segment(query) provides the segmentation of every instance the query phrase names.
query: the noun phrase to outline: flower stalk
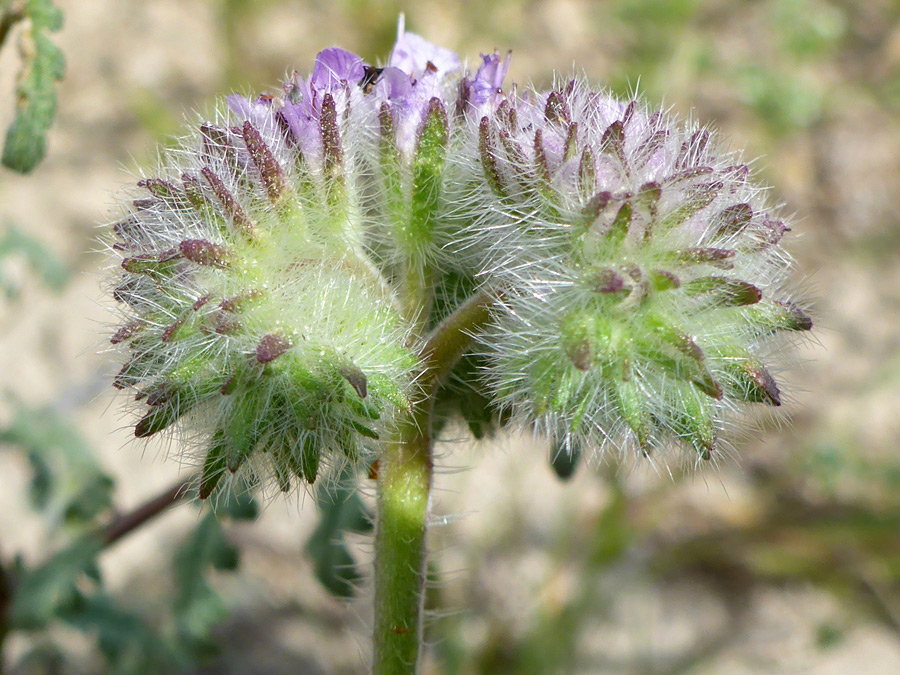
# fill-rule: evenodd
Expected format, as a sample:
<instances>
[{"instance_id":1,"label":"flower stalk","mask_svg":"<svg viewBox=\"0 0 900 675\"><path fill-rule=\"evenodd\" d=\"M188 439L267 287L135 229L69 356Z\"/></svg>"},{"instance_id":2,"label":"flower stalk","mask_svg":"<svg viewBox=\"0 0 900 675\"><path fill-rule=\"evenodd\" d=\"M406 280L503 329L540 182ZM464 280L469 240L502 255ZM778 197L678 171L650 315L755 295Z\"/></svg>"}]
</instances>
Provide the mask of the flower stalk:
<instances>
[{"instance_id":1,"label":"flower stalk","mask_svg":"<svg viewBox=\"0 0 900 675\"><path fill-rule=\"evenodd\" d=\"M374 659L373 672L379 675L396 675L416 672L422 635L422 618L424 606L427 548L426 538L433 470L432 414L435 397L442 380L471 344L474 335L490 321L493 297L484 291L472 297L439 325L426 340L420 355L424 366L418 382L423 393L412 405L404 419L400 420L395 438L386 442L378 464L378 521L376 530Z\"/></svg>"}]
</instances>

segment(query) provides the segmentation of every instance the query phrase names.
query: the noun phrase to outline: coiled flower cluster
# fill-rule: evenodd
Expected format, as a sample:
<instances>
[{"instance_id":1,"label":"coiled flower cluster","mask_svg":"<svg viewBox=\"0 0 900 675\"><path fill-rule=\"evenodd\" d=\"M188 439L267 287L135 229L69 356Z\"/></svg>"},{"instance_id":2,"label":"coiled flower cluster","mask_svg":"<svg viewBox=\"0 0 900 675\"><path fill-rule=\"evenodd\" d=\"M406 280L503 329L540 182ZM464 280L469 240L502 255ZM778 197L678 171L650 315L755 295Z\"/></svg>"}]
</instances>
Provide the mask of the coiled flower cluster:
<instances>
[{"instance_id":1,"label":"coiled flower cluster","mask_svg":"<svg viewBox=\"0 0 900 675\"><path fill-rule=\"evenodd\" d=\"M472 119L470 157L460 163L460 202L476 215L462 239L462 252L479 252L474 266L489 273L504 293L498 318L484 339L488 361L487 376L500 406L551 436L562 450L630 445L646 454L674 443L690 446L705 460L712 456L729 413L745 402L781 405L781 392L766 365L777 334L811 329L811 321L784 289L792 262L779 243L788 228L750 179L750 168L732 153L722 151L710 130L682 125L638 100L625 101L573 79L547 92L528 91L502 101L494 114Z\"/></svg>"},{"instance_id":2,"label":"coiled flower cluster","mask_svg":"<svg viewBox=\"0 0 900 675\"><path fill-rule=\"evenodd\" d=\"M402 29L388 65L378 68L339 48L321 51L309 78L294 74L277 95L229 96L214 120L203 120L162 163L158 176L144 178L114 230L122 271L113 291L123 318L112 340L127 356L115 386L132 389L143 410L134 432L143 438L175 425L190 433L200 451L200 497L207 497L237 473L252 481L274 480L281 489L316 480L321 468L374 456L398 415L409 408L423 364L418 353L427 333L481 287L495 299L491 324L476 335L475 355L461 361L449 380L463 385L453 405L470 422L514 418L572 447L632 444L645 452L680 441L709 458L727 414L744 401L781 405L781 393L765 364L774 335L810 329L810 320L783 290L792 264L779 243L787 227L750 180L748 167L720 149L710 131L685 127L638 101L623 101L576 80L547 91L503 92L510 57L488 54L473 75L464 71L456 55Z\"/></svg>"}]
</instances>

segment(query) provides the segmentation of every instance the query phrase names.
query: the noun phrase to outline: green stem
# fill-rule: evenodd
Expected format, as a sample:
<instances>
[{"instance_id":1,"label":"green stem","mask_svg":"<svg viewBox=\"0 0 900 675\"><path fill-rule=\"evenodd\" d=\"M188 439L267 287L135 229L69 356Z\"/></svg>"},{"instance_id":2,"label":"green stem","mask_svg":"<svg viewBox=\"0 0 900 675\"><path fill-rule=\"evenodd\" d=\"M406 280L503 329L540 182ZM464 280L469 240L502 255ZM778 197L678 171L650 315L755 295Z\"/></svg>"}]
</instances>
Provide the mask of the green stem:
<instances>
[{"instance_id":1,"label":"green stem","mask_svg":"<svg viewBox=\"0 0 900 675\"><path fill-rule=\"evenodd\" d=\"M378 524L376 532L374 674L379 675L399 675L416 672L419 648L422 636L426 550L426 525L432 476L431 439L427 431L419 429L411 418L405 422L397 440L387 443L379 464Z\"/></svg>"},{"instance_id":2,"label":"green stem","mask_svg":"<svg viewBox=\"0 0 900 675\"><path fill-rule=\"evenodd\" d=\"M432 309L433 299L433 272L426 266L416 264L408 259L403 276L403 283L402 316L415 327L415 337L422 337Z\"/></svg>"},{"instance_id":3,"label":"green stem","mask_svg":"<svg viewBox=\"0 0 900 675\"><path fill-rule=\"evenodd\" d=\"M469 299L429 335L420 354L423 363L421 376L416 380L423 393L399 425L395 439L386 442L378 467L378 519L376 535L374 656L373 671L376 675L404 675L416 672L421 644L426 572L426 535L433 467L431 434L433 401L442 380L471 343L473 334L489 321L492 299L488 294L483 293Z\"/></svg>"}]
</instances>

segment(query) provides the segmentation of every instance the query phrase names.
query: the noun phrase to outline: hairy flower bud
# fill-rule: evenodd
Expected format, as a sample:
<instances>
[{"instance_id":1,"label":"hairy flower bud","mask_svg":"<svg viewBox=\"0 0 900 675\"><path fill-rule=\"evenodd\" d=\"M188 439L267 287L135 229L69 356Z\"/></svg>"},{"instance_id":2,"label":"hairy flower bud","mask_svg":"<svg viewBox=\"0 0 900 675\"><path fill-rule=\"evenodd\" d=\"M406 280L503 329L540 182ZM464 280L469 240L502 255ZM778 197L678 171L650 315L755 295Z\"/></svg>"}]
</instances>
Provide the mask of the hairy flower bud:
<instances>
[{"instance_id":1,"label":"hairy flower bud","mask_svg":"<svg viewBox=\"0 0 900 675\"><path fill-rule=\"evenodd\" d=\"M376 118L376 108L357 82L364 74L362 60L343 50L328 50L320 55L308 81L295 75L285 89L286 99L228 97L228 108L213 122L206 122L171 155L158 176L137 183L143 192L114 230L123 272L113 294L123 305L123 324L110 340L125 351L127 361L114 383L134 390L144 411L134 430L137 437L149 437L179 423L191 439L199 437L200 495L207 498L228 476L238 473L250 481L273 481L285 491L297 480L312 483L323 468L360 459L389 426L395 411L407 407L415 358L409 348L410 336L364 249L363 156L368 146L361 139Z\"/></svg>"},{"instance_id":2,"label":"hairy flower bud","mask_svg":"<svg viewBox=\"0 0 900 675\"><path fill-rule=\"evenodd\" d=\"M766 365L776 334L811 328L810 319L788 299L784 286L792 263L779 242L787 229L734 154L722 152L710 131L686 127L636 100L622 101L576 80L548 92L526 91L469 121L469 154L455 164L456 209L472 219L454 249L503 290L502 310L483 340L488 360L486 376L501 406L566 447L635 446L645 453L679 440L703 458L713 457L728 414L744 402L781 406L781 393Z\"/></svg>"}]
</instances>

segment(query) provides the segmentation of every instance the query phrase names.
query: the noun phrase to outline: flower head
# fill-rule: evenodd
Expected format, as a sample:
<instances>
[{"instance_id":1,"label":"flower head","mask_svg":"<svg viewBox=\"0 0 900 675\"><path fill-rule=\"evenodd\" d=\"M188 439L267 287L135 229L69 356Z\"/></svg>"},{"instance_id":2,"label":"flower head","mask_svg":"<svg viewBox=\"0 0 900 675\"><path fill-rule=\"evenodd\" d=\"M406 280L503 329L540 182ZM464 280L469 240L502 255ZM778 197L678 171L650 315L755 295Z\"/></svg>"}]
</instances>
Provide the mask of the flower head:
<instances>
[{"instance_id":1,"label":"flower head","mask_svg":"<svg viewBox=\"0 0 900 675\"><path fill-rule=\"evenodd\" d=\"M282 488L316 479L320 468L365 457L414 395L415 346L428 328L448 316L479 283L495 292L498 306L492 326L477 336L478 348L449 377L462 387L455 408L472 410L479 430L497 416L517 419L570 448L633 445L646 454L677 441L710 458L729 416L742 403L782 404L769 359L778 336L810 329L811 321L785 290L792 262L780 244L788 228L738 157L722 150L710 130L682 125L636 100L623 101L576 80L547 91L504 92L511 55L487 54L473 76L464 72L456 55L404 30L402 22L388 66L376 69L351 52L333 48L320 52L309 76L292 75L277 96L229 96L214 120L202 122L160 168L160 175L140 180L138 194L114 229L122 271L113 295L122 303L122 324L111 340L127 353L115 385L133 390L143 410L135 435L145 438L173 425L190 432L203 467L200 494L207 497L232 473L257 481L272 479Z\"/></svg>"},{"instance_id":2,"label":"flower head","mask_svg":"<svg viewBox=\"0 0 900 675\"><path fill-rule=\"evenodd\" d=\"M173 425L189 430L203 465L200 494L207 497L226 477L237 473L254 482L274 479L283 490L299 479L311 483L323 467L361 459L390 425L393 413L406 405L414 359L408 347L410 336L364 249L363 174L360 170L365 138L376 118L357 82L364 72L362 61L348 52L330 49L320 54L310 78L295 77L286 88L286 99L227 97L228 108L213 122L203 122L161 168L161 175L139 181L140 193L114 228L122 271L113 294L122 304L123 323L111 340L126 351L126 362L116 379L116 387L132 389L144 411L134 433L145 438Z\"/></svg>"},{"instance_id":3,"label":"flower head","mask_svg":"<svg viewBox=\"0 0 900 675\"><path fill-rule=\"evenodd\" d=\"M680 440L706 459L713 455L728 414L744 401L781 405L781 393L766 364L777 334L810 329L811 322L784 289L791 261L779 244L788 227L749 178L749 168L732 154L722 151L708 129L685 127L636 100L623 101L575 80L548 92L528 91L470 122L473 156L460 162L458 208L467 214L480 213L457 248L477 254L476 268L504 289L503 310L483 341L489 361L486 376L501 405L569 447L631 444L647 453Z\"/></svg>"}]
</instances>

